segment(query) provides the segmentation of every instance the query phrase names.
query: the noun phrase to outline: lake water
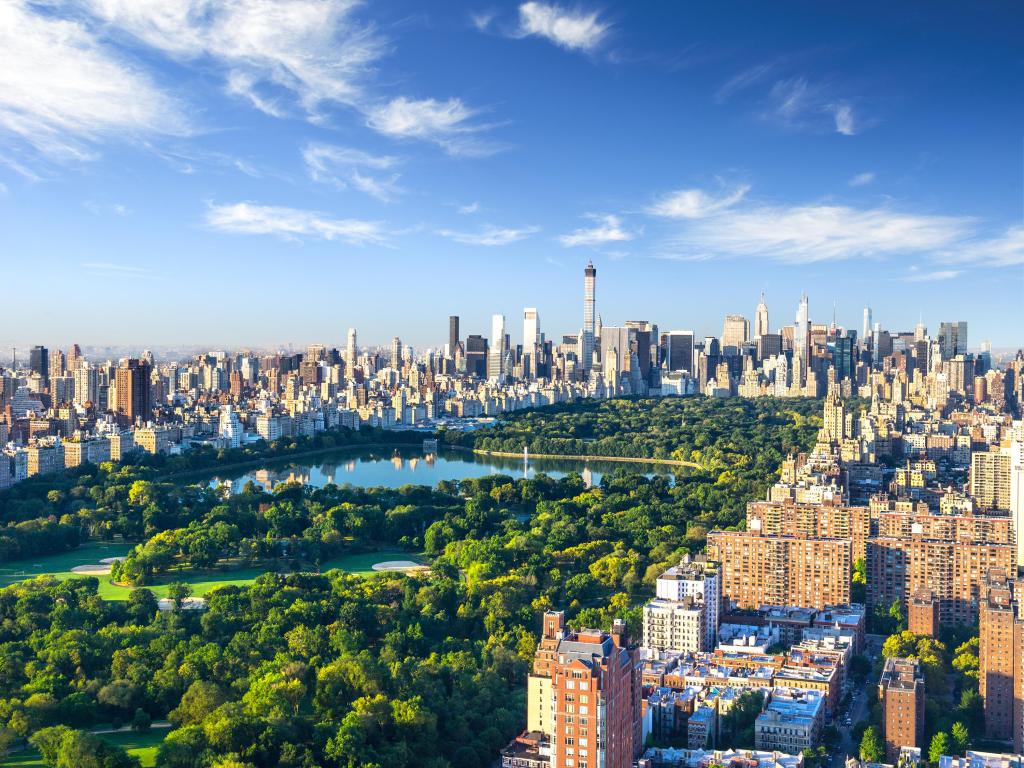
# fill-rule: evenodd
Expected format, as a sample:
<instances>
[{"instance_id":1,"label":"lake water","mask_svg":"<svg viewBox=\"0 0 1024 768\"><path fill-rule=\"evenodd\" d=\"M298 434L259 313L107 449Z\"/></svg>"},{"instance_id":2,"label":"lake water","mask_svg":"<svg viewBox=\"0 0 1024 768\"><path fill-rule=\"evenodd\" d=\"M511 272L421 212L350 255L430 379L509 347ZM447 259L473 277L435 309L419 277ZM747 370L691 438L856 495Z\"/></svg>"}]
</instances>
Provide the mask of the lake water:
<instances>
[{"instance_id":1,"label":"lake water","mask_svg":"<svg viewBox=\"0 0 1024 768\"><path fill-rule=\"evenodd\" d=\"M599 484L603 475L619 470L671 476L674 468L666 465L608 462L587 462L572 460L530 459L484 456L464 451L442 449L437 455L427 455L420 449L351 450L333 453L304 460L273 462L263 468L216 476L209 482L212 487L223 485L239 493L250 480L269 491L278 483L292 481L322 487L331 483L370 487L379 486L396 488L409 484L434 486L441 481L481 477L493 474L505 474L517 478L533 478L540 472L559 479L572 472L580 473L593 484Z\"/></svg>"}]
</instances>

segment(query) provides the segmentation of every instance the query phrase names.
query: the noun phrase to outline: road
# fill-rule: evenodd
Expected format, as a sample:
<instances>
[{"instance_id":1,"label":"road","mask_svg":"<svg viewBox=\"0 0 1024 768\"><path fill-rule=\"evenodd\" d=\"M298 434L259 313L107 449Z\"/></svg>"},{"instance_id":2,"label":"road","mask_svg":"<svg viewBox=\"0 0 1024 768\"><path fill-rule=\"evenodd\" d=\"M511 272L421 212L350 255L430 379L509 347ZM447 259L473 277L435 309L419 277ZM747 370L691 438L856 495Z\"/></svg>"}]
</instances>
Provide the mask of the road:
<instances>
[{"instance_id":1,"label":"road","mask_svg":"<svg viewBox=\"0 0 1024 768\"><path fill-rule=\"evenodd\" d=\"M851 735L854 728L858 723L869 718L869 703L868 691L878 683L873 674L869 674L863 686L855 687L853 693L853 698L850 709L850 726L846 727L843 723L846 715L840 715L836 724L840 728L841 739L838 751L833 757L832 762L833 768L843 768L848 755L858 758L859 744L854 743ZM866 652L873 664L881 652L881 647L885 637L881 635L867 635L866 646Z\"/></svg>"}]
</instances>

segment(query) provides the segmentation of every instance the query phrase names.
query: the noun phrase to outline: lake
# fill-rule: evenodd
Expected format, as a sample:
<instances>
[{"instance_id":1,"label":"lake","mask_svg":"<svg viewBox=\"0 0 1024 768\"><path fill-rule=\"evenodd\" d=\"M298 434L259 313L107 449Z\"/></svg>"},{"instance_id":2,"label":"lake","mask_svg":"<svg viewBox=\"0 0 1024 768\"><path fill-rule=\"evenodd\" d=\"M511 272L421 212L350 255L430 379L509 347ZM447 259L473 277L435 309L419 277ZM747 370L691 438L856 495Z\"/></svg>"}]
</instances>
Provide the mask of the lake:
<instances>
[{"instance_id":1,"label":"lake","mask_svg":"<svg viewBox=\"0 0 1024 768\"><path fill-rule=\"evenodd\" d=\"M593 484L599 484L603 475L619 470L671 477L677 468L668 465L545 459L518 459L480 455L469 452L442 448L437 455L429 455L419 448L351 449L295 461L268 462L265 467L218 475L210 481L211 487L225 486L233 493L240 492L250 480L268 491L280 482L298 482L319 487L332 483L339 485L349 484L366 487L380 486L394 488L409 484L434 486L439 482L487 476L493 474L506 474L516 478L531 478L542 472L557 479L574 472L582 474Z\"/></svg>"}]
</instances>

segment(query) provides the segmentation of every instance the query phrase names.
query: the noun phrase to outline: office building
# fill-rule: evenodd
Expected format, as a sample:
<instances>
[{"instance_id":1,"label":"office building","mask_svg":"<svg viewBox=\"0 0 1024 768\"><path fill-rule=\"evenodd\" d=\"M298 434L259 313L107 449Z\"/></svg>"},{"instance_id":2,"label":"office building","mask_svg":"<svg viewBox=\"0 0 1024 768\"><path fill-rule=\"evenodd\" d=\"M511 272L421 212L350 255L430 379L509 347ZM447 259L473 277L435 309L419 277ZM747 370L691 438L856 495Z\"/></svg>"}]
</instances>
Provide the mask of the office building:
<instances>
[{"instance_id":1,"label":"office building","mask_svg":"<svg viewBox=\"0 0 1024 768\"><path fill-rule=\"evenodd\" d=\"M684 371L693 374L694 341L693 331L672 331L665 335L666 347L664 351L665 361L665 367L670 371Z\"/></svg>"},{"instance_id":2,"label":"office building","mask_svg":"<svg viewBox=\"0 0 1024 768\"><path fill-rule=\"evenodd\" d=\"M508 348L506 344L505 317L501 314L492 314L491 332L489 353L487 361L487 369L486 378L493 380L501 380L505 352Z\"/></svg>"},{"instance_id":3,"label":"office building","mask_svg":"<svg viewBox=\"0 0 1024 768\"><path fill-rule=\"evenodd\" d=\"M448 356L454 356L455 350L460 338L460 317L452 314L449 318L448 346L446 351Z\"/></svg>"},{"instance_id":4,"label":"office building","mask_svg":"<svg viewBox=\"0 0 1024 768\"><path fill-rule=\"evenodd\" d=\"M488 344L487 339L475 334L467 337L466 341L465 360L466 374L483 379L488 377ZM499 352L501 348L500 341L498 347ZM498 353L492 353L492 358Z\"/></svg>"},{"instance_id":5,"label":"office building","mask_svg":"<svg viewBox=\"0 0 1024 768\"><path fill-rule=\"evenodd\" d=\"M938 338L938 343L941 360L945 361L953 359L958 355L967 355L967 322L963 321L941 322Z\"/></svg>"},{"instance_id":6,"label":"office building","mask_svg":"<svg viewBox=\"0 0 1024 768\"><path fill-rule=\"evenodd\" d=\"M770 333L768 309L765 300L765 298L763 290L760 295L760 300L755 311L754 334L754 338L758 339L769 333Z\"/></svg>"},{"instance_id":7,"label":"office building","mask_svg":"<svg viewBox=\"0 0 1024 768\"><path fill-rule=\"evenodd\" d=\"M721 342L723 347L739 348L746 343L749 337L749 321L742 315L734 314L730 314L725 317Z\"/></svg>"},{"instance_id":8,"label":"office building","mask_svg":"<svg viewBox=\"0 0 1024 768\"><path fill-rule=\"evenodd\" d=\"M152 369L149 363L139 359L131 358L122 360L115 372L115 386L117 411L123 422L129 424L134 424L137 420L148 421L151 417L153 407L151 385L151 377Z\"/></svg>"},{"instance_id":9,"label":"office building","mask_svg":"<svg viewBox=\"0 0 1024 768\"><path fill-rule=\"evenodd\" d=\"M29 368L31 372L36 374L42 379L44 386L48 384L50 372L49 357L48 348L38 345L30 348L29 361Z\"/></svg>"},{"instance_id":10,"label":"office building","mask_svg":"<svg viewBox=\"0 0 1024 768\"><path fill-rule=\"evenodd\" d=\"M873 328L871 307L865 306L863 312L863 316L861 337L866 345L871 336L872 328Z\"/></svg>"},{"instance_id":11,"label":"office building","mask_svg":"<svg viewBox=\"0 0 1024 768\"><path fill-rule=\"evenodd\" d=\"M922 747L924 738L925 683L918 659L888 658L879 681L879 698L883 712L883 736L887 761L895 763L903 747Z\"/></svg>"}]
</instances>

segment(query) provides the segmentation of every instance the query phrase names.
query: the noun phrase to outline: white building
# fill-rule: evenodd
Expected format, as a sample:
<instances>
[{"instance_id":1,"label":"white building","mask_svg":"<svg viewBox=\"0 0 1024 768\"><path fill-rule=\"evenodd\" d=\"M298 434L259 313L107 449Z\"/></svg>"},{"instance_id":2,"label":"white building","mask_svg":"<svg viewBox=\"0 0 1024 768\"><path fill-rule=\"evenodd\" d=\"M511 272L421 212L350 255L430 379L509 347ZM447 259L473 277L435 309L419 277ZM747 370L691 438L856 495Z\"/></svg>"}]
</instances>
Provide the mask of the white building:
<instances>
[{"instance_id":1,"label":"white building","mask_svg":"<svg viewBox=\"0 0 1024 768\"><path fill-rule=\"evenodd\" d=\"M715 646L720 618L721 602L721 579L718 563L706 560L702 557L694 558L686 554L677 566L669 567L656 581L656 597L661 600L674 601L682 601L689 597L703 602L705 610L705 637L702 650L709 650Z\"/></svg>"},{"instance_id":2,"label":"white building","mask_svg":"<svg viewBox=\"0 0 1024 768\"><path fill-rule=\"evenodd\" d=\"M219 425L219 435L227 440L229 448L236 448L240 447L244 431L237 414L229 403L221 411Z\"/></svg>"}]
</instances>

